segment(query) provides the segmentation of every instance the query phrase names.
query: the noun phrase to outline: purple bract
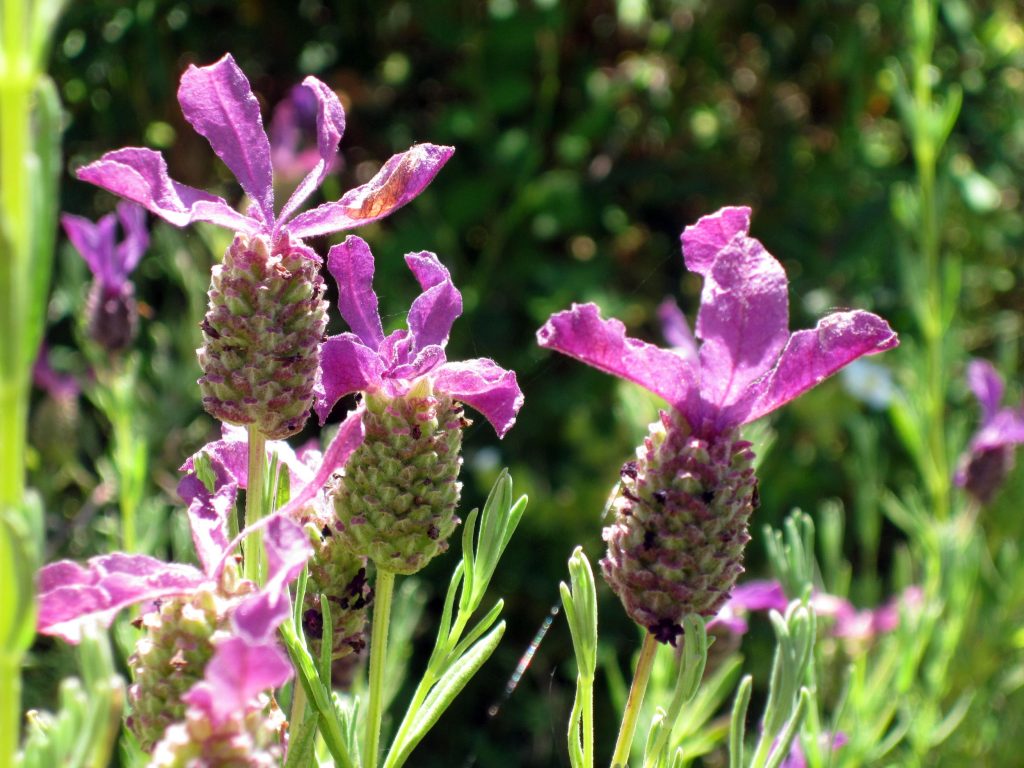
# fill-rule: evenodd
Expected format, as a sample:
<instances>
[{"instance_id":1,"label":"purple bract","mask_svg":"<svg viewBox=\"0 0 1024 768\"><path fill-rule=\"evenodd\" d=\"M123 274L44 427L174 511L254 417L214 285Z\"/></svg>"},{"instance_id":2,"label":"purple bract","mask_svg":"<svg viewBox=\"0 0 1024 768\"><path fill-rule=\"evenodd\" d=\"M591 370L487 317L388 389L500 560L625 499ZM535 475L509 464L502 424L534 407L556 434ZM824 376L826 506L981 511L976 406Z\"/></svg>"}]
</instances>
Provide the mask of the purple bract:
<instances>
[{"instance_id":1,"label":"purple bract","mask_svg":"<svg viewBox=\"0 0 1024 768\"><path fill-rule=\"evenodd\" d=\"M752 421L780 407L857 358L891 349L899 344L896 335L883 319L866 311L837 312L822 319L814 329L789 333L788 282L781 264L748 234L750 209L735 207L723 209L684 229L682 241L686 267L705 278L695 335L702 341L696 358L628 337L621 321L602 319L595 304L583 304L553 315L538 332L538 343L578 359L598 369L636 383L657 394L681 413L699 435L712 436Z\"/></svg>"},{"instance_id":2,"label":"purple bract","mask_svg":"<svg viewBox=\"0 0 1024 768\"><path fill-rule=\"evenodd\" d=\"M61 215L61 223L70 241L86 262L95 279L109 291L117 291L122 288L148 246L149 237L145 224L145 211L137 205L121 201L116 207L116 212L103 216L95 223L83 217L67 214ZM122 241L117 243L117 227L119 221L124 235Z\"/></svg>"},{"instance_id":3,"label":"purple bract","mask_svg":"<svg viewBox=\"0 0 1024 768\"><path fill-rule=\"evenodd\" d=\"M316 91L300 86L292 87L287 96L276 105L271 118L268 132L272 164L276 180L290 182L298 181L315 168L321 160L320 153L315 145L317 132L316 124L318 109ZM327 162L327 173L334 173L341 165L341 157L336 155Z\"/></svg>"},{"instance_id":4,"label":"purple bract","mask_svg":"<svg viewBox=\"0 0 1024 768\"><path fill-rule=\"evenodd\" d=\"M396 330L385 337L378 309L378 299L372 287L374 261L368 245L359 237L351 236L329 251L328 267L339 286L338 308L352 331L331 337L323 344L321 378L316 388L316 410L322 422L340 398L352 392L382 392L389 397L398 397L408 392L415 382L429 376L436 392L443 393L474 408L490 420L500 438L510 429L524 400L514 372L503 369L490 359L480 358L462 362L447 362L445 350L451 326L462 310L462 299L447 270L432 252L407 253L406 262L421 286L422 292L408 312L408 329Z\"/></svg>"},{"instance_id":5,"label":"purple bract","mask_svg":"<svg viewBox=\"0 0 1024 768\"><path fill-rule=\"evenodd\" d=\"M318 161L297 187L279 213L275 213L271 147L261 119L259 105L246 78L229 53L213 64L205 67L190 66L181 79L177 97L185 117L197 132L204 136L233 174L253 203L246 214L239 213L218 196L176 182L169 178L165 161L159 153L146 148L127 148L107 153L97 161L79 169L77 177L137 203L177 227L203 220L248 235L264 235L273 241L286 230L294 238L303 238L351 229L382 218L419 195L453 153L453 148L422 143L390 158L369 182L344 194L341 199L295 215L301 204L320 186L332 167L345 126L344 111L335 93L312 75L302 83L315 97Z\"/></svg>"}]
</instances>

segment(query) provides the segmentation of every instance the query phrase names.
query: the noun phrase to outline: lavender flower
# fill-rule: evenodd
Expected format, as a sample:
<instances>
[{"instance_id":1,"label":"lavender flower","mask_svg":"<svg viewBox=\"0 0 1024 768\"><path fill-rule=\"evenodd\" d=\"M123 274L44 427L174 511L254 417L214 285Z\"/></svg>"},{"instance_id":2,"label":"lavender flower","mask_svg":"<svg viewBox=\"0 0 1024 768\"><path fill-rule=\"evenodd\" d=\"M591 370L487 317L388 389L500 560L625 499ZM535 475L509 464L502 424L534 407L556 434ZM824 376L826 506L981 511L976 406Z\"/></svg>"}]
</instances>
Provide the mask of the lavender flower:
<instances>
[{"instance_id":1,"label":"lavender flower","mask_svg":"<svg viewBox=\"0 0 1024 768\"><path fill-rule=\"evenodd\" d=\"M253 202L245 214L235 211L222 198L171 180L161 154L145 148L124 148L78 170L78 177L138 203L177 227L204 220L237 232L222 265L214 269L209 309L203 324L205 344L198 354L204 374L199 381L206 410L224 422L255 427L269 438L282 438L298 432L308 416L326 318L319 258L301 239L346 230L383 218L421 193L454 150L424 143L390 158L373 179L336 200L299 214L300 205L323 183L334 161L345 124L344 112L336 95L323 82L308 76L303 83L315 101L318 160L279 211L275 211L271 149L250 84L229 54L210 66L189 68L182 76L178 97L184 115L230 169Z\"/></svg>"},{"instance_id":2,"label":"lavender flower","mask_svg":"<svg viewBox=\"0 0 1024 768\"><path fill-rule=\"evenodd\" d=\"M973 436L965 453L961 456L954 480L982 505L990 503L1014 466L1014 446L1024 444L1024 406L1016 408L1000 407L1004 392L1004 384L997 371L988 361L974 360L969 365L967 374L968 384L982 407L982 418L980 426Z\"/></svg>"},{"instance_id":3,"label":"lavender flower","mask_svg":"<svg viewBox=\"0 0 1024 768\"><path fill-rule=\"evenodd\" d=\"M740 572L749 514L757 503L750 444L741 439L738 428L778 408L855 359L897 346L896 335L884 320L866 311L837 312L822 319L814 330L788 332L788 282L782 266L748 233L750 209L726 208L683 230L682 243L687 267L705 278L695 335L703 342L694 357L627 337L621 322L601 319L597 305L584 304L556 314L538 331L538 343L642 386L666 400L671 407L652 428L636 459L623 466L615 522L603 532L609 548L601 569L633 619L663 641L673 643L687 612L712 617L726 600Z\"/></svg>"},{"instance_id":4,"label":"lavender flower","mask_svg":"<svg viewBox=\"0 0 1024 768\"><path fill-rule=\"evenodd\" d=\"M901 611L911 611L919 608L923 600L923 592L919 586L910 586L878 607L859 610L847 599L816 590L809 600L817 616L830 619L832 623L831 636L856 641L870 641L881 635L895 630L900 624ZM733 635L743 635L748 631L747 614L751 612L784 611L789 602L779 582L775 580L756 580L735 586L730 597L707 624L708 630L721 629Z\"/></svg>"},{"instance_id":5,"label":"lavender flower","mask_svg":"<svg viewBox=\"0 0 1024 768\"><path fill-rule=\"evenodd\" d=\"M137 333L138 317L133 285L128 278L150 243L145 224L145 211L138 206L122 202L117 205L116 212L102 217L95 223L83 217L67 214L61 216L62 225L70 241L86 262L93 275L93 280L86 306L86 324L89 337L110 353L120 352L129 346ZM116 240L118 221L124 234L121 243Z\"/></svg>"},{"instance_id":6,"label":"lavender flower","mask_svg":"<svg viewBox=\"0 0 1024 768\"><path fill-rule=\"evenodd\" d=\"M228 520L233 511L238 489L246 487L245 464L232 441L220 441L212 447L213 487L208 489L194 470L194 460L186 463L187 474L178 488L189 507L189 522L201 568L160 561L147 556L117 553L90 559L85 568L68 560L51 564L40 570L38 631L78 643L84 623L97 621L108 627L120 610L140 602L148 607L138 622L145 631L129 661L134 683L129 692L133 713L128 723L146 749L161 739L168 725L181 720L185 713L184 695L202 678L204 670L223 640L238 635L254 646L270 644L274 630L289 613L287 589L313 551L306 531L289 517L322 492L327 479L339 469L362 439L362 424L357 414L345 421L316 469L301 464L280 445L269 444L284 455L297 480L297 493L286 507L262 521L268 564L268 579L262 589L238 576L236 567L225 567L237 542L228 540ZM252 534L253 526L241 535Z\"/></svg>"},{"instance_id":7,"label":"lavender flower","mask_svg":"<svg viewBox=\"0 0 1024 768\"><path fill-rule=\"evenodd\" d=\"M366 441L348 464L345 480L334 491L335 510L342 527L341 534L355 553L368 556L380 568L400 574L414 573L447 547L447 539L459 521L453 516L459 496L460 447L463 427L468 424L459 403L466 403L485 415L501 438L511 427L524 398L513 373L484 358L461 362L447 362L445 349L452 324L462 311L462 300L447 271L432 252L408 253L405 260L423 290L408 312L408 328L384 335L372 282L375 261L367 245L362 239L352 236L329 252L328 267L339 286L339 309L352 331L329 338L324 344L321 380L317 384L316 410L322 421L341 397L358 391L363 394Z\"/></svg>"}]
</instances>

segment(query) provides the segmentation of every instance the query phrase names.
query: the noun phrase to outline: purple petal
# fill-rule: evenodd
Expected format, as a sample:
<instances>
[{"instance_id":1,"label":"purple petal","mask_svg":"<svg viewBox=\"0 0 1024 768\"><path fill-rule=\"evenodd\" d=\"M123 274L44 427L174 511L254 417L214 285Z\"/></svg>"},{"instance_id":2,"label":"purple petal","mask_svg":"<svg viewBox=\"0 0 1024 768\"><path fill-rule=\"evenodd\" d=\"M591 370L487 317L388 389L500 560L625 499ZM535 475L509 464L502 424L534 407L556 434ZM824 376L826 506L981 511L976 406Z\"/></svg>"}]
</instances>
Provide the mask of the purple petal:
<instances>
[{"instance_id":1,"label":"purple petal","mask_svg":"<svg viewBox=\"0 0 1024 768\"><path fill-rule=\"evenodd\" d=\"M720 627L733 634L741 635L746 633L748 626L745 616L748 612L775 610L781 612L785 611L788 602L779 582L772 580L755 580L735 587L729 599L714 618L708 624L708 629Z\"/></svg>"},{"instance_id":2,"label":"purple petal","mask_svg":"<svg viewBox=\"0 0 1024 768\"><path fill-rule=\"evenodd\" d=\"M415 358L410 362L396 366L383 374L383 384L390 396L397 397L408 391L412 383L426 375L445 362L446 358L443 347L436 345L431 345L417 351Z\"/></svg>"},{"instance_id":3,"label":"purple petal","mask_svg":"<svg viewBox=\"0 0 1024 768\"><path fill-rule=\"evenodd\" d=\"M694 384L695 373L692 365L674 353L639 340L627 337L624 325L616 319L603 320L600 316L600 309L594 304L589 303L581 305L574 304L571 309L554 314L537 333L538 344L542 347L556 350L603 371L638 384L661 397L678 409L684 410Z\"/></svg>"},{"instance_id":4,"label":"purple petal","mask_svg":"<svg viewBox=\"0 0 1024 768\"><path fill-rule=\"evenodd\" d=\"M247 79L229 53L213 64L203 67L190 66L182 76L178 93L178 99L185 117L197 132L206 138L215 152L235 176L246 193L256 202L264 222L271 225L274 221L272 174L269 142L263 127L259 106Z\"/></svg>"},{"instance_id":5,"label":"purple petal","mask_svg":"<svg viewBox=\"0 0 1024 768\"><path fill-rule=\"evenodd\" d=\"M969 386L981 405L983 413L983 422L990 420L997 412L1003 397L1004 385L1001 377L992 364L985 360L977 359L970 362L967 372L967 378Z\"/></svg>"},{"instance_id":6,"label":"purple petal","mask_svg":"<svg viewBox=\"0 0 1024 768\"><path fill-rule=\"evenodd\" d=\"M293 495L287 504L277 513L287 517L298 511L317 495L333 474L341 469L355 450L361 445L365 437L365 430L362 421L362 410L357 409L348 415L329 445L315 474L305 486L298 493Z\"/></svg>"},{"instance_id":7,"label":"purple petal","mask_svg":"<svg viewBox=\"0 0 1024 768\"><path fill-rule=\"evenodd\" d=\"M699 354L701 365L700 390L702 402L715 410L724 409L737 401L750 384L771 369L788 337L788 288L785 274L781 266L757 240L738 236L720 250L706 273L696 331L703 342Z\"/></svg>"},{"instance_id":8,"label":"purple petal","mask_svg":"<svg viewBox=\"0 0 1024 768\"><path fill-rule=\"evenodd\" d=\"M302 527L283 515L276 515L266 526L263 533L263 543L267 554L268 576L266 583L258 592L242 601L233 612L232 621L237 632L252 643L262 643L271 640L278 627L288 616L290 612L288 585L300 574L313 551L308 536Z\"/></svg>"},{"instance_id":9,"label":"purple petal","mask_svg":"<svg viewBox=\"0 0 1024 768\"><path fill-rule=\"evenodd\" d=\"M524 401L524 396L518 385L515 373L502 368L491 360L483 358L462 362L449 362L439 368L434 376L435 390L445 393L477 410L492 424L499 438L503 437L514 424L516 416Z\"/></svg>"},{"instance_id":10,"label":"purple petal","mask_svg":"<svg viewBox=\"0 0 1024 768\"><path fill-rule=\"evenodd\" d=\"M325 204L299 215L287 227L295 237L303 238L347 230L385 217L420 194L454 152L454 148L421 143L404 152L393 156L369 182L348 192L338 201Z\"/></svg>"},{"instance_id":11,"label":"purple petal","mask_svg":"<svg viewBox=\"0 0 1024 768\"><path fill-rule=\"evenodd\" d=\"M696 224L686 227L681 237L685 264L690 271L706 276L710 271L718 254L722 250L738 235L746 235L749 229L751 209L747 207L726 207L713 214L702 217Z\"/></svg>"},{"instance_id":12,"label":"purple petal","mask_svg":"<svg viewBox=\"0 0 1024 768\"><path fill-rule=\"evenodd\" d=\"M83 627L88 623L97 622L108 628L117 613L130 605L166 597L189 594L205 582L205 576L192 566L164 563L148 556L116 553L89 559L86 569L66 560L46 566L38 574L39 606L37 628L40 633L58 636L70 643L79 643Z\"/></svg>"},{"instance_id":13,"label":"purple petal","mask_svg":"<svg viewBox=\"0 0 1024 768\"><path fill-rule=\"evenodd\" d=\"M973 454L1004 447L1024 444L1024 412L1016 411L1008 407L1000 410L986 422L975 435L970 444L970 449Z\"/></svg>"},{"instance_id":14,"label":"purple petal","mask_svg":"<svg viewBox=\"0 0 1024 768\"><path fill-rule=\"evenodd\" d=\"M867 311L853 311L833 314L822 319L815 329L793 333L774 367L763 377L754 383L739 401L721 415L719 427L748 423L772 411L813 387L850 362L864 355L874 354L896 347L899 342L895 333L885 320Z\"/></svg>"},{"instance_id":15,"label":"purple petal","mask_svg":"<svg viewBox=\"0 0 1024 768\"><path fill-rule=\"evenodd\" d=\"M235 482L227 482L221 485L212 494L195 474L190 474L181 480L177 490L179 495L188 505L188 518L194 546L201 565L206 573L210 574L219 563L229 543L228 530L229 519L234 510L238 487Z\"/></svg>"},{"instance_id":16,"label":"purple petal","mask_svg":"<svg viewBox=\"0 0 1024 768\"><path fill-rule=\"evenodd\" d=\"M780 583L774 580L754 580L735 587L729 601L733 605L746 611L764 611L775 610L781 613L785 611L788 601Z\"/></svg>"},{"instance_id":17,"label":"purple petal","mask_svg":"<svg viewBox=\"0 0 1024 768\"><path fill-rule=\"evenodd\" d=\"M229 425L222 425L222 439L208 443L181 466L180 472L193 472L195 458L201 454L206 454L214 466L223 470L226 478L243 489L247 488L248 464L248 432L244 427ZM300 459L286 442L281 440L274 440L266 442L267 461L276 455L280 464L288 468L292 485L307 482L312 472L308 465Z\"/></svg>"},{"instance_id":18,"label":"purple petal","mask_svg":"<svg viewBox=\"0 0 1024 768\"><path fill-rule=\"evenodd\" d=\"M151 212L176 226L183 227L194 221L205 221L247 234L255 234L261 230L260 222L239 213L230 207L222 198L173 181L169 178L164 158L155 151L143 148L126 148L107 153L98 160L79 169L76 174L79 179L94 184L126 199L141 205Z\"/></svg>"},{"instance_id":19,"label":"purple petal","mask_svg":"<svg viewBox=\"0 0 1024 768\"><path fill-rule=\"evenodd\" d=\"M322 424L340 398L350 393L375 389L381 384L383 365L376 351L363 344L355 334L345 333L328 339L322 344L321 357L321 368L314 389L316 411Z\"/></svg>"},{"instance_id":20,"label":"purple petal","mask_svg":"<svg viewBox=\"0 0 1024 768\"><path fill-rule=\"evenodd\" d=\"M698 360L698 348L685 316L675 300L667 296L658 307L657 313L665 340L676 352L689 361L694 362Z\"/></svg>"},{"instance_id":21,"label":"purple petal","mask_svg":"<svg viewBox=\"0 0 1024 768\"><path fill-rule=\"evenodd\" d=\"M60 220L69 240L85 261L95 278L101 283L112 288L120 288L124 281L119 276L115 261L116 217L112 214L103 217L95 223L86 218L70 214L63 214Z\"/></svg>"},{"instance_id":22,"label":"purple petal","mask_svg":"<svg viewBox=\"0 0 1024 768\"><path fill-rule=\"evenodd\" d=\"M140 206L123 200L116 207L117 215L120 220L125 239L116 247L116 260L123 277L127 278L135 268L149 244L149 236L146 226L145 210Z\"/></svg>"},{"instance_id":23,"label":"purple petal","mask_svg":"<svg viewBox=\"0 0 1024 768\"><path fill-rule=\"evenodd\" d=\"M378 300L372 286L375 265L373 256L367 243L359 237L349 236L343 243L333 246L328 253L328 268L339 288L338 309L351 329L364 345L372 350L378 350L384 338L378 306Z\"/></svg>"},{"instance_id":24,"label":"purple petal","mask_svg":"<svg viewBox=\"0 0 1024 768\"><path fill-rule=\"evenodd\" d=\"M252 644L240 637L227 637L218 642L213 656L207 664L203 679L182 696L182 700L193 708L205 713L216 727L235 715L244 715L251 706L255 697L264 690L272 689L284 684L292 677L293 670L287 657L276 643Z\"/></svg>"},{"instance_id":25,"label":"purple petal","mask_svg":"<svg viewBox=\"0 0 1024 768\"><path fill-rule=\"evenodd\" d=\"M317 110L317 143L320 159L312 170L297 187L281 212L279 224L288 220L306 198L321 185L331 169L332 164L337 154L340 141L345 129L345 113L335 92L321 81L312 76L307 76L302 84L315 95Z\"/></svg>"},{"instance_id":26,"label":"purple petal","mask_svg":"<svg viewBox=\"0 0 1024 768\"><path fill-rule=\"evenodd\" d=\"M445 346L454 320L462 313L462 295L453 284L449 273L434 253L424 252L406 254L405 260L417 279L423 292L414 301L408 314L408 326L413 338L413 349L422 349L430 345Z\"/></svg>"}]
</instances>

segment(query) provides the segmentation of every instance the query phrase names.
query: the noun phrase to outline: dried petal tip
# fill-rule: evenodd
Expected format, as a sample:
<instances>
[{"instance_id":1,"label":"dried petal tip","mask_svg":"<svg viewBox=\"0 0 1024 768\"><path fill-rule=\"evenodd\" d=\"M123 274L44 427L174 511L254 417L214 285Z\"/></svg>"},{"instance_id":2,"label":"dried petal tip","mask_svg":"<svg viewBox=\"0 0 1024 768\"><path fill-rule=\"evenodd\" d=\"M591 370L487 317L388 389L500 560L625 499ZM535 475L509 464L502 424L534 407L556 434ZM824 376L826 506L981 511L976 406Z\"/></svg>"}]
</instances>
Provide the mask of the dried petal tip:
<instances>
[{"instance_id":1,"label":"dried petal tip","mask_svg":"<svg viewBox=\"0 0 1024 768\"><path fill-rule=\"evenodd\" d=\"M348 461L344 477L338 477L330 493L341 529L337 533L352 551L373 561L378 568L404 575L415 573L448 547L448 539L460 521L455 515L461 489L458 477L461 466L462 429L469 424L459 404L445 394L433 391L429 379L420 379L408 394L392 398L380 393L366 395L365 440Z\"/></svg>"},{"instance_id":2,"label":"dried petal tip","mask_svg":"<svg viewBox=\"0 0 1024 768\"><path fill-rule=\"evenodd\" d=\"M713 617L727 599L740 573L743 551L748 539L747 522L756 504L756 482L749 443L742 441L735 429L710 441L697 437L681 414L662 414L637 452L637 459L623 468L619 493L613 505L616 520L602 533L609 549L601 564L606 579L621 599L630 617L664 643L675 645L684 615L692 613Z\"/></svg>"},{"instance_id":3,"label":"dried petal tip","mask_svg":"<svg viewBox=\"0 0 1024 768\"><path fill-rule=\"evenodd\" d=\"M283 234L271 245L265 237L238 235L227 251L222 265L214 268L208 310L202 325L205 345L197 351L203 374L199 381L205 407L211 415L230 424L257 427L266 437L278 440L297 433L305 423L312 403L315 375L320 363L320 347L327 321L327 304L323 299L324 285L319 273L320 259L307 247Z\"/></svg>"}]
</instances>

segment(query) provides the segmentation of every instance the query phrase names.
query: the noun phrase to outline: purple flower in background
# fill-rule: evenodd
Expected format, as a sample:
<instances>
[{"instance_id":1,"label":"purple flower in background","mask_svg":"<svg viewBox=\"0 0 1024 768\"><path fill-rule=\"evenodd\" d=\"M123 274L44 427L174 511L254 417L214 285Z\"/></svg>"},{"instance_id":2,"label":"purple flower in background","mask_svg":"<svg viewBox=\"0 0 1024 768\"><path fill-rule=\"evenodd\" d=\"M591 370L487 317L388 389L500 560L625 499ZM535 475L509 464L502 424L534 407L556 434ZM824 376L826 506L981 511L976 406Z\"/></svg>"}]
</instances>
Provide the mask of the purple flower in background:
<instances>
[{"instance_id":1,"label":"purple flower in background","mask_svg":"<svg viewBox=\"0 0 1024 768\"><path fill-rule=\"evenodd\" d=\"M721 628L735 635L745 634L748 629L746 615L751 612L757 612L775 610L781 613L785 611L788 601L779 582L774 580L754 580L737 586L733 589L730 598L722 607L716 616L707 623L707 630Z\"/></svg>"},{"instance_id":2,"label":"purple flower in background","mask_svg":"<svg viewBox=\"0 0 1024 768\"><path fill-rule=\"evenodd\" d=\"M791 744L789 753L779 765L779 768L808 768L808 761L798 735ZM839 750L848 743L849 739L843 732L837 732L833 734L828 732L822 732L819 736L819 742L822 748L827 748L834 752ZM826 758L826 764L830 762Z\"/></svg>"},{"instance_id":3,"label":"purple flower in background","mask_svg":"<svg viewBox=\"0 0 1024 768\"><path fill-rule=\"evenodd\" d=\"M273 112L268 131L272 164L277 181L296 182L314 169L321 160L319 151L316 145L318 105L314 91L301 86L294 86L286 97L278 103ZM337 172L342 163L339 154L327 161L326 173Z\"/></svg>"},{"instance_id":4,"label":"purple flower in background","mask_svg":"<svg viewBox=\"0 0 1024 768\"><path fill-rule=\"evenodd\" d=\"M585 304L554 314L537 333L538 343L642 386L667 401L672 411L663 412L632 460L622 466L618 491L613 501L615 521L603 531L609 552L601 562L603 574L623 602L628 614L660 641L674 644L685 615L715 616L726 601L742 569L748 518L758 501L750 442L743 441L738 428L785 404L857 358L896 347L897 336L883 319L864 311L840 312L822 319L815 329L789 333L788 281L780 263L749 235L750 208L723 208L682 232L685 265L704 278L695 342L678 307L664 302L658 312L673 349L665 349L628 337L621 321L603 319L596 304Z\"/></svg>"},{"instance_id":5,"label":"purple flower in background","mask_svg":"<svg viewBox=\"0 0 1024 768\"><path fill-rule=\"evenodd\" d=\"M981 504L989 504L1014 466L1014 447L1024 443L1024 406L1016 408L1000 407L1004 392L1004 384L999 374L989 362L982 360L974 360L968 366L967 377L969 386L981 405L982 411L981 424L973 436L966 451L961 457L954 479L957 485L964 488Z\"/></svg>"},{"instance_id":6,"label":"purple flower in background","mask_svg":"<svg viewBox=\"0 0 1024 768\"><path fill-rule=\"evenodd\" d=\"M339 309L352 331L328 338L323 345L321 379L316 388L316 410L322 422L340 398L353 392L379 393L389 398L403 397L421 380L430 379L434 391L474 407L490 421L500 438L511 428L524 399L514 373L485 358L450 363L444 354L451 326L462 310L462 299L447 270L432 252L407 253L405 260L423 290L408 312L408 327L385 336L378 310L378 301L372 287L374 260L367 243L352 235L343 242L329 251L328 268L339 285Z\"/></svg>"},{"instance_id":7,"label":"purple flower in background","mask_svg":"<svg viewBox=\"0 0 1024 768\"><path fill-rule=\"evenodd\" d=\"M214 64L203 67L190 66L182 76L177 96L186 119L207 141L233 174L253 203L245 215L233 209L223 198L170 180L163 156L146 148L127 148L110 152L77 172L78 177L139 204L177 227L204 220L246 235L264 235L274 242L286 231L295 239L347 230L384 217L419 195L451 155L453 148L423 143L390 158L371 181L344 194L341 199L295 215L300 206L321 184L330 171L345 127L345 113L334 91L311 75L302 82L315 101L318 160L279 212L275 212L270 143L262 124L259 105L245 76L229 53Z\"/></svg>"},{"instance_id":8,"label":"purple flower in background","mask_svg":"<svg viewBox=\"0 0 1024 768\"><path fill-rule=\"evenodd\" d=\"M879 636L893 631L900 625L901 612L918 611L923 603L923 592L919 586L910 586L899 595L893 597L881 605L873 609L857 610L847 602L835 613L836 620L832 632L834 636L850 640L869 641ZM817 597L812 602L817 613L821 614Z\"/></svg>"},{"instance_id":9,"label":"purple flower in background","mask_svg":"<svg viewBox=\"0 0 1024 768\"><path fill-rule=\"evenodd\" d=\"M673 297L666 297L657 308L657 315L662 327L662 333L667 343L686 360L693 361L698 360L698 346L683 312Z\"/></svg>"},{"instance_id":10,"label":"purple flower in background","mask_svg":"<svg viewBox=\"0 0 1024 768\"><path fill-rule=\"evenodd\" d=\"M56 400L76 399L81 392L81 388L77 380L73 375L58 373L51 365L49 348L45 343L41 345L32 370L33 384Z\"/></svg>"},{"instance_id":11,"label":"purple flower in background","mask_svg":"<svg viewBox=\"0 0 1024 768\"><path fill-rule=\"evenodd\" d=\"M789 333L788 281L781 265L757 240L748 236L750 208L723 208L684 230L682 241L686 267L705 278L695 335L702 340L696 360L627 336L620 321L601 319L597 305L584 304L556 314L538 331L538 344L576 358L596 368L639 384L661 397L683 415L697 433L710 436L753 421L787 403L858 357L891 349L899 344L896 335L883 319L867 311L842 311L823 318L814 329Z\"/></svg>"},{"instance_id":12,"label":"purple flower in background","mask_svg":"<svg viewBox=\"0 0 1024 768\"><path fill-rule=\"evenodd\" d=\"M70 241L86 262L94 278L87 303L86 320L89 336L109 352L124 350L132 341L137 331L138 316L134 296L134 286L127 280L150 243L145 224L145 211L137 205L121 201L116 207L116 212L102 217L95 223L83 217L67 214L61 215L61 223ZM117 240L118 222L124 235L121 241Z\"/></svg>"}]
</instances>

